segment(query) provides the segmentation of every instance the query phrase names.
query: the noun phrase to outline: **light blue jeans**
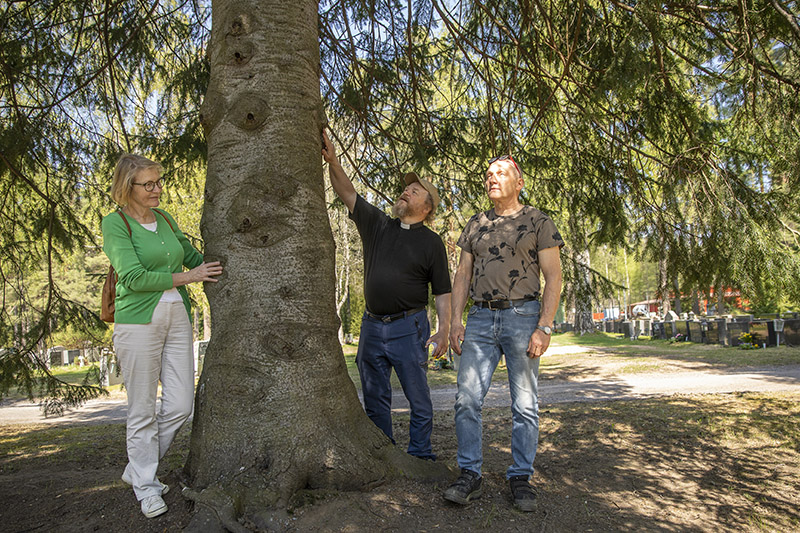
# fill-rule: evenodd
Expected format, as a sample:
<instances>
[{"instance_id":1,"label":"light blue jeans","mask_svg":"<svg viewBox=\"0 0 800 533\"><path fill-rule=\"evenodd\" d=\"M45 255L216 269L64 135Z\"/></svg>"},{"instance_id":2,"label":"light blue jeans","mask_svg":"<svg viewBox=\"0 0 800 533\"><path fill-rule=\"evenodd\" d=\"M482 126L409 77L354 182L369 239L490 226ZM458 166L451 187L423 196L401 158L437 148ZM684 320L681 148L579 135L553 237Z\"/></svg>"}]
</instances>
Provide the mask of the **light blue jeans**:
<instances>
[{"instance_id":1,"label":"light blue jeans","mask_svg":"<svg viewBox=\"0 0 800 533\"><path fill-rule=\"evenodd\" d=\"M506 477L533 474L533 464L537 450L539 430L538 403L538 380L539 358L531 359L527 353L528 343L539 321L540 301L533 300L508 309L496 310L472 306L469 311L458 374L458 389L455 406L455 418L458 447L457 461L459 466L481 474L482 458L482 405L501 355L505 353L512 403L512 428L511 445L513 464L507 469Z\"/></svg>"}]
</instances>

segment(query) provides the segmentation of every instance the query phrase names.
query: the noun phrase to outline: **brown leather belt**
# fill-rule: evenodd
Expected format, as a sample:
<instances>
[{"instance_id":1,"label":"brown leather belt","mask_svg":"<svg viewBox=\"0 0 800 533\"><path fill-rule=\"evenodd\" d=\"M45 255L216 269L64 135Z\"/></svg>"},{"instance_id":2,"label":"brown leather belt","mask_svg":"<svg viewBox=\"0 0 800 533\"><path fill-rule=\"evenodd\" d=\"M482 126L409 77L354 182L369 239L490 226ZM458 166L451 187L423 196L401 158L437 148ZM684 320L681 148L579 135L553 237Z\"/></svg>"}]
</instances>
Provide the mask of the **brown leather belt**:
<instances>
[{"instance_id":1,"label":"brown leather belt","mask_svg":"<svg viewBox=\"0 0 800 533\"><path fill-rule=\"evenodd\" d=\"M523 304L530 301L538 300L538 298L527 297L529 298L525 298L510 300L499 300L477 301L474 302L475 305L484 308L488 308L491 310L499 310L506 309Z\"/></svg>"}]
</instances>

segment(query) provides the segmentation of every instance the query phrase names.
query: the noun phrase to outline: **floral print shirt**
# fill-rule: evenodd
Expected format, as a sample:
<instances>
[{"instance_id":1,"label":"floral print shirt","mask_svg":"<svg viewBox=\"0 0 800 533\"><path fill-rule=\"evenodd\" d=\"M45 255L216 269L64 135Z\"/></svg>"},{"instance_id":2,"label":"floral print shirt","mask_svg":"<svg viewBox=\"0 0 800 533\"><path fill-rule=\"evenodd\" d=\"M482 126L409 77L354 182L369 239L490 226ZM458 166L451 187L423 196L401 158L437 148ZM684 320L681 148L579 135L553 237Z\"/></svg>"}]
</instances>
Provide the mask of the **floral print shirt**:
<instances>
[{"instance_id":1,"label":"floral print shirt","mask_svg":"<svg viewBox=\"0 0 800 533\"><path fill-rule=\"evenodd\" d=\"M542 212L530 206L524 206L519 212L506 216L496 216L494 209L476 214L468 221L457 243L464 251L474 255L474 261L471 286L471 297L476 301L540 298L541 285L538 252L544 249L564 246L564 242L551 218Z\"/></svg>"}]
</instances>

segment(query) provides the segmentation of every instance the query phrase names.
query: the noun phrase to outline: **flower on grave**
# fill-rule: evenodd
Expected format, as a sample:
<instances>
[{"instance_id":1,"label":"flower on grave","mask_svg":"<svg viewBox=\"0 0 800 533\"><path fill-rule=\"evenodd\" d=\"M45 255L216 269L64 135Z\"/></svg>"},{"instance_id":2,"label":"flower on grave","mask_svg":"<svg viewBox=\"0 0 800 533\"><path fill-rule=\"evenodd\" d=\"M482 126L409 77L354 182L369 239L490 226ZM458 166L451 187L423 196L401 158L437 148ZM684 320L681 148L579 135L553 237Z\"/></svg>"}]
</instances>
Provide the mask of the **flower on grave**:
<instances>
[{"instance_id":1,"label":"flower on grave","mask_svg":"<svg viewBox=\"0 0 800 533\"><path fill-rule=\"evenodd\" d=\"M687 340L687 336L685 334L681 333L677 333L673 336L675 337L670 338L670 343L678 342L682 342Z\"/></svg>"},{"instance_id":2,"label":"flower on grave","mask_svg":"<svg viewBox=\"0 0 800 533\"><path fill-rule=\"evenodd\" d=\"M755 349L759 348L758 340L756 335L746 332L744 332L738 336L739 343L739 348L744 350Z\"/></svg>"}]
</instances>

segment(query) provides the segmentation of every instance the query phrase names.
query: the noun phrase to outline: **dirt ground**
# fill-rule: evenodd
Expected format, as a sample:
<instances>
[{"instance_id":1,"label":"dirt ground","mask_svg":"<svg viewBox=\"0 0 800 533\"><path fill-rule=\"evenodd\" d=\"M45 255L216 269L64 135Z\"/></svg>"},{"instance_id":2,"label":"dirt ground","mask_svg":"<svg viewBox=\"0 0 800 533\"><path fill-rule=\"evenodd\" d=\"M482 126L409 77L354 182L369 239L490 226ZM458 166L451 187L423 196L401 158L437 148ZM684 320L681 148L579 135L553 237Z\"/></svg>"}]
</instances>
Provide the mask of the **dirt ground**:
<instances>
[{"instance_id":1,"label":"dirt ground","mask_svg":"<svg viewBox=\"0 0 800 533\"><path fill-rule=\"evenodd\" d=\"M503 474L510 460L510 421L507 407L484 411L484 497L466 508L442 500L443 486L404 480L387 483L369 492L312 494L283 517L276 517L275 530L292 532L325 531L357 532L366 531L514 531L539 532L608 531L796 531L800 526L800 430L797 423L800 408L800 393L677 396L635 401L560 404L546 407L541 413L541 436L533 480L539 497L539 510L530 514L514 510ZM149 532L178 531L189 522L192 509L179 493L180 467L186 456L189 430L183 430L161 467L161 479L173 488L165 498L170 512L150 521L142 516L131 489L118 478L125 464L123 424L59 427L39 425L0 427L0 529L7 532L60 531L118 531ZM455 464L456 443L452 412L435 413L434 446L440 461ZM406 441L408 417L394 417L397 442Z\"/></svg>"},{"instance_id":2,"label":"dirt ground","mask_svg":"<svg viewBox=\"0 0 800 533\"><path fill-rule=\"evenodd\" d=\"M533 480L540 506L536 512L524 513L514 510L504 475L510 459L510 409L502 408L484 409L484 496L467 508L446 502L440 495L446 485L402 480L391 481L368 492L307 494L286 514L275 517L274 530L290 532L418 532L511 531L542 532L613 531L701 532L710 531L800 531L800 392L678 395L638 400L545 404L540 413L540 441ZM0 532L98 531L177 532L191 519L192 505L180 495L181 469L187 455L189 429L182 430L160 468L160 478L172 487L165 497L170 512L155 519L144 519L131 489L119 479L126 462L124 423L67 425L57 424L0 425ZM544 379L581 381L588 376L609 376L633 372L669 373L710 367L726 372L715 350L700 358L650 353L648 346L613 355L600 348L582 351L569 349L545 362ZM452 410L435 412L433 444L440 461L455 466L456 442ZM405 445L408 435L408 416L394 416L396 441ZM797 363L795 351L785 363Z\"/></svg>"}]
</instances>

